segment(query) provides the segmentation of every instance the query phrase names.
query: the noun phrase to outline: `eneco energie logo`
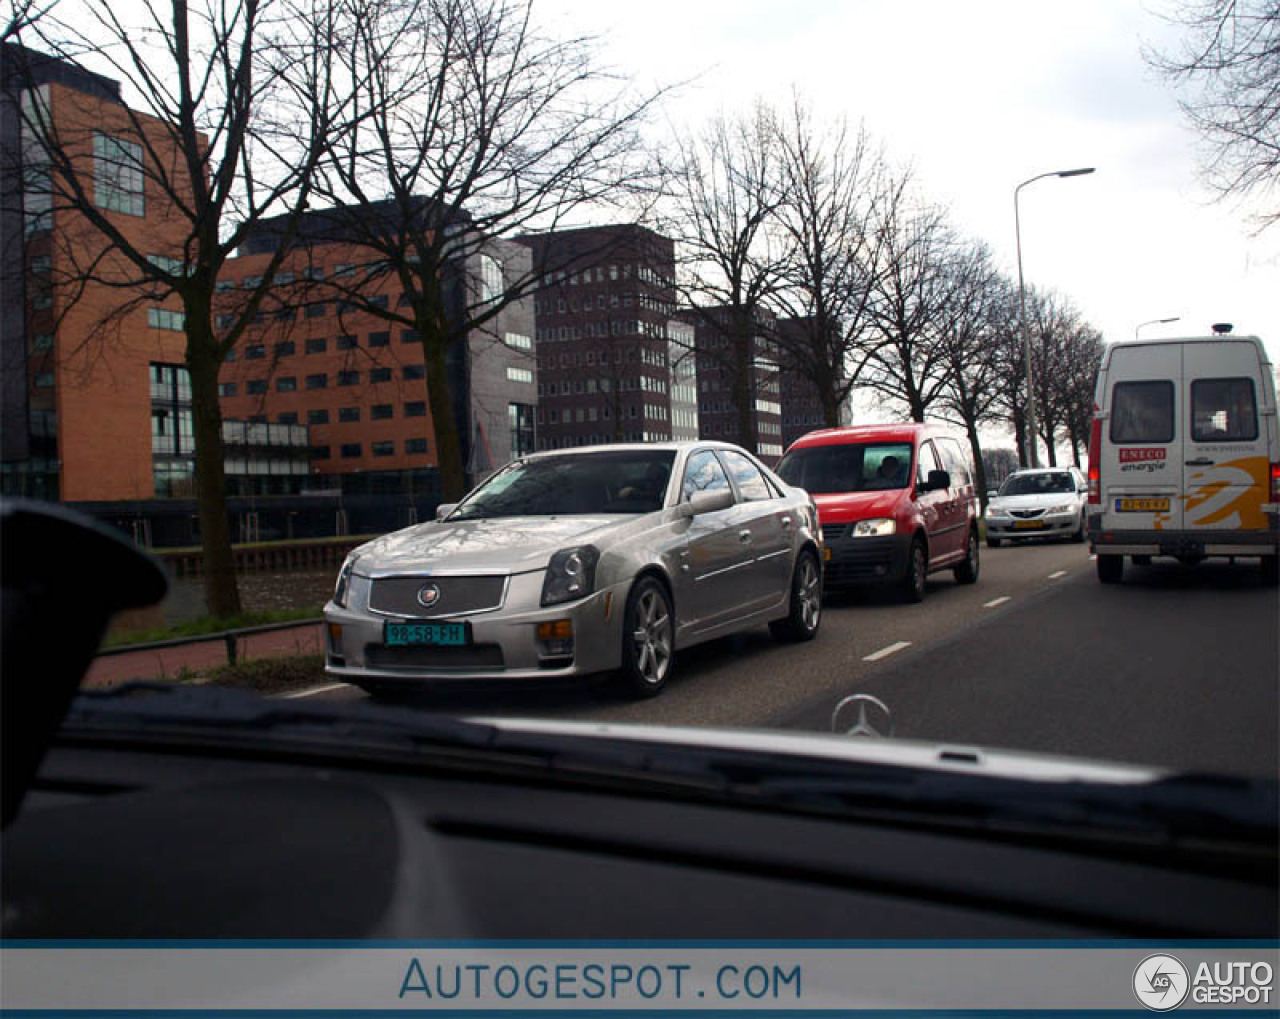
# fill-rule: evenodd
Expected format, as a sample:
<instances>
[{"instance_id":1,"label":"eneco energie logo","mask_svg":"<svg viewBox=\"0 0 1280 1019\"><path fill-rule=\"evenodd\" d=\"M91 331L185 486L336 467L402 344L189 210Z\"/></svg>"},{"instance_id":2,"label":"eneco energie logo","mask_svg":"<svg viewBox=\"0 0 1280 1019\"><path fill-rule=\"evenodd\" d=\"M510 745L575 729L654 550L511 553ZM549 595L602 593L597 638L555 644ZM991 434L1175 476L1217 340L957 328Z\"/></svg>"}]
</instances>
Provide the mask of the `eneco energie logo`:
<instances>
[{"instance_id":1,"label":"eneco energie logo","mask_svg":"<svg viewBox=\"0 0 1280 1019\"><path fill-rule=\"evenodd\" d=\"M1160 954L1150 956L1143 960L1134 972L1133 981L1134 992L1141 1004L1154 1011L1169 1011L1180 1005L1187 997L1190 980L1186 967L1174 956Z\"/></svg>"}]
</instances>

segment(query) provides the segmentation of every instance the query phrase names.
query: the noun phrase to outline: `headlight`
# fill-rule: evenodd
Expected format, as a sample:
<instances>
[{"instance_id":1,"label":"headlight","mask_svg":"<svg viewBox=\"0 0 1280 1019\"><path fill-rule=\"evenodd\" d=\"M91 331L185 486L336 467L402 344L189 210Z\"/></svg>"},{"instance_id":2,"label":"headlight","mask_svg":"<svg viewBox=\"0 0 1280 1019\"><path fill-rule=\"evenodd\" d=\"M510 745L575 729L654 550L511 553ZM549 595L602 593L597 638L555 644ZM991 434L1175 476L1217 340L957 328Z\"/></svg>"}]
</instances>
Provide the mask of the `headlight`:
<instances>
[{"instance_id":1,"label":"headlight","mask_svg":"<svg viewBox=\"0 0 1280 1019\"><path fill-rule=\"evenodd\" d=\"M891 535L896 532L896 525L894 520L890 518L878 518L858 521L853 525L852 536L856 537L867 536L880 536Z\"/></svg>"},{"instance_id":2,"label":"headlight","mask_svg":"<svg viewBox=\"0 0 1280 1019\"><path fill-rule=\"evenodd\" d=\"M1008 516L1008 511L1001 507L989 505L986 512L986 516L991 517L1004 517Z\"/></svg>"},{"instance_id":3,"label":"headlight","mask_svg":"<svg viewBox=\"0 0 1280 1019\"><path fill-rule=\"evenodd\" d=\"M1064 513L1072 511L1073 507L1070 503L1053 506L1045 512L1052 514Z\"/></svg>"},{"instance_id":4,"label":"headlight","mask_svg":"<svg viewBox=\"0 0 1280 1019\"><path fill-rule=\"evenodd\" d=\"M339 608L346 608L351 575L355 560L355 555L348 555L341 568L338 576L332 600Z\"/></svg>"},{"instance_id":5,"label":"headlight","mask_svg":"<svg viewBox=\"0 0 1280 1019\"><path fill-rule=\"evenodd\" d=\"M594 546L586 545L559 551L552 556L546 571L540 604L547 606L578 599L590 594L594 589L595 571L599 558L599 551Z\"/></svg>"}]
</instances>

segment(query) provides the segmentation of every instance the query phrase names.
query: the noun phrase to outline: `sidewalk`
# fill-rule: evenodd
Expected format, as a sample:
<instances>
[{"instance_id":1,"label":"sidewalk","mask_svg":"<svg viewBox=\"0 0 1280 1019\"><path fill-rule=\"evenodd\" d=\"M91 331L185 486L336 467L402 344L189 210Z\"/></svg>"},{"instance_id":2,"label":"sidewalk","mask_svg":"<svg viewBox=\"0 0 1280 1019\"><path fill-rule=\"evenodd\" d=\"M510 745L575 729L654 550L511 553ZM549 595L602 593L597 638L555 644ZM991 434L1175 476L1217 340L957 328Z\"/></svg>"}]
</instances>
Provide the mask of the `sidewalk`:
<instances>
[{"instance_id":1,"label":"sidewalk","mask_svg":"<svg viewBox=\"0 0 1280 1019\"><path fill-rule=\"evenodd\" d=\"M205 670L228 663L224 637L215 634L206 639L181 646L133 652L95 658L81 689L104 689L135 679L173 678L184 667L199 675ZM323 654L322 624L307 623L294 627L237 638L237 661L260 658Z\"/></svg>"}]
</instances>

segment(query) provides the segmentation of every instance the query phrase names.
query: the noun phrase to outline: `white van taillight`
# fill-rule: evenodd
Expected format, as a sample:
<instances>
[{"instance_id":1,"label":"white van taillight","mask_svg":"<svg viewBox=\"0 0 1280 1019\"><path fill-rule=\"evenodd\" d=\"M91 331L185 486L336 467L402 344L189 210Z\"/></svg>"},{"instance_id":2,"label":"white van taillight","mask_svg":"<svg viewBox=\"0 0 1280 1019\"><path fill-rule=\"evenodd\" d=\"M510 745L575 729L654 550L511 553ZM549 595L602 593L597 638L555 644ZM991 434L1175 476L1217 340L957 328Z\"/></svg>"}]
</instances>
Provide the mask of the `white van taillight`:
<instances>
[{"instance_id":1,"label":"white van taillight","mask_svg":"<svg viewBox=\"0 0 1280 1019\"><path fill-rule=\"evenodd\" d=\"M1102 422L1099 417L1093 417L1091 424L1089 444L1088 483L1088 504L1101 504L1100 466L1101 460L1101 434Z\"/></svg>"},{"instance_id":2,"label":"white van taillight","mask_svg":"<svg viewBox=\"0 0 1280 1019\"><path fill-rule=\"evenodd\" d=\"M1270 468L1270 503L1280 503L1280 463L1271 463Z\"/></svg>"}]
</instances>

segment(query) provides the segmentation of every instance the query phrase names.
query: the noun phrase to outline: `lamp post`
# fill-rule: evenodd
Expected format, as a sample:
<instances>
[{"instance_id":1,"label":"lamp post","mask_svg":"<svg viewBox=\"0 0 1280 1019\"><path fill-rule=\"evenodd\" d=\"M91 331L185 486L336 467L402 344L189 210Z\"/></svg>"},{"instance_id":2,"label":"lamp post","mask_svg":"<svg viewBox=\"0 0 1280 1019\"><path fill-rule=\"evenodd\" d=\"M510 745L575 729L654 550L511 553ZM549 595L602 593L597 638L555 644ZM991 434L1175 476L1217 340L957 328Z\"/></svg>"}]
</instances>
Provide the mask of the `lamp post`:
<instances>
[{"instance_id":1,"label":"lamp post","mask_svg":"<svg viewBox=\"0 0 1280 1019\"><path fill-rule=\"evenodd\" d=\"M1145 321L1137 325L1134 332L1135 340L1140 338L1140 331L1143 327L1154 324L1167 324L1180 321L1180 317L1175 316L1173 317L1163 318Z\"/></svg>"},{"instance_id":2,"label":"lamp post","mask_svg":"<svg viewBox=\"0 0 1280 1019\"><path fill-rule=\"evenodd\" d=\"M1031 467L1039 467L1037 445L1037 423L1030 337L1025 308L1025 291L1021 252L1019 195L1022 188L1039 180L1049 177L1071 177L1092 174L1096 168L1089 167L1043 173L1024 181L1015 188L1015 222L1019 283L1020 318L1024 352L1027 392L1027 409L1026 420L1027 444Z\"/></svg>"}]
</instances>

